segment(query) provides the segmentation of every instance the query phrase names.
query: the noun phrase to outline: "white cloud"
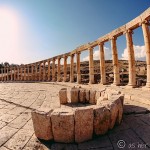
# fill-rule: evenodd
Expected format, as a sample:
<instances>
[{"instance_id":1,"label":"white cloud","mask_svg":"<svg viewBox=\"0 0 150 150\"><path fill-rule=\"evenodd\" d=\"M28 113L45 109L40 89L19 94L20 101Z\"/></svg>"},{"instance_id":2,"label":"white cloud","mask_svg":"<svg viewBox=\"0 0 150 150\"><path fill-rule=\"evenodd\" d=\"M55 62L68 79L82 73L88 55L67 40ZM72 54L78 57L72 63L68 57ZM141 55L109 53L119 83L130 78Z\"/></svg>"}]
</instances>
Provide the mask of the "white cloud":
<instances>
[{"instance_id":1,"label":"white cloud","mask_svg":"<svg viewBox=\"0 0 150 150\"><path fill-rule=\"evenodd\" d=\"M105 59L106 60L111 60L112 58L112 54L111 50L107 47L104 47ZM100 54L99 50L95 50L93 54L93 59L95 60L99 60L100 58ZM83 61L89 61L89 56L87 56L83 58Z\"/></svg>"},{"instance_id":2,"label":"white cloud","mask_svg":"<svg viewBox=\"0 0 150 150\"><path fill-rule=\"evenodd\" d=\"M134 45L134 49L135 59L138 60L145 60L146 57L145 46L142 46ZM122 53L122 58L120 59L127 60L128 60L128 52L127 48L125 48L123 54Z\"/></svg>"}]
</instances>

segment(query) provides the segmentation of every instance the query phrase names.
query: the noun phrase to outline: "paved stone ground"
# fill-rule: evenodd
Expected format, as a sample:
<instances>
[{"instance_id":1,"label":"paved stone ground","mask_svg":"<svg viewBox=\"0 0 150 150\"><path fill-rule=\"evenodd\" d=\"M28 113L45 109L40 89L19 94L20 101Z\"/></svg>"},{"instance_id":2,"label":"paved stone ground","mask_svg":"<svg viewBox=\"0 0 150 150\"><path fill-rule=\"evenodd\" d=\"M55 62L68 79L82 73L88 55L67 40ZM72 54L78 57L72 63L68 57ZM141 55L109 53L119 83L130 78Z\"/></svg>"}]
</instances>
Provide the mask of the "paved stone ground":
<instances>
[{"instance_id":1,"label":"paved stone ground","mask_svg":"<svg viewBox=\"0 0 150 150\"><path fill-rule=\"evenodd\" d=\"M127 89L124 87L116 87L95 85L82 85L82 87L86 87L96 89L101 89L105 87L111 88L115 88L124 92L125 94L125 98L124 113L123 120L120 126L117 126L107 134L103 136L99 136L90 141L78 144L63 144L59 143L49 142L40 141L35 137L31 118L31 113L32 109L36 109L42 105L45 107L59 107L59 103L58 92L62 87L71 87L76 84L70 83L0 83L0 150L21 150L19 149L28 150L90 150L116 150L121 148L126 150L129 149L139 150L142 149L150 149L150 92L144 91L141 89Z\"/></svg>"}]
</instances>

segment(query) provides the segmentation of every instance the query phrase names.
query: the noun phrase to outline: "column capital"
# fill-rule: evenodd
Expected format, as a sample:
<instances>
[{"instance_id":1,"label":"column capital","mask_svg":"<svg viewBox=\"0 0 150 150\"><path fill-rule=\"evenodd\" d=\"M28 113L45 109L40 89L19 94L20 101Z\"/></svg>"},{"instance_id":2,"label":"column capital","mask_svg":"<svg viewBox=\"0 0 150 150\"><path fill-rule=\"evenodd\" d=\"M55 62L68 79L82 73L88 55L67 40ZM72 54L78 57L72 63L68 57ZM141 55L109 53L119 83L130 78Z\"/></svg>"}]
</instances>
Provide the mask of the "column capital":
<instances>
[{"instance_id":1,"label":"column capital","mask_svg":"<svg viewBox=\"0 0 150 150\"><path fill-rule=\"evenodd\" d=\"M139 25L140 27L143 23L144 24L150 25L149 21L148 20L144 20L140 22Z\"/></svg>"},{"instance_id":2,"label":"column capital","mask_svg":"<svg viewBox=\"0 0 150 150\"><path fill-rule=\"evenodd\" d=\"M109 40L117 40L117 37L115 36L111 36L110 35Z\"/></svg>"},{"instance_id":3,"label":"column capital","mask_svg":"<svg viewBox=\"0 0 150 150\"><path fill-rule=\"evenodd\" d=\"M104 46L104 42L99 42L98 45L101 46L99 45Z\"/></svg>"},{"instance_id":4,"label":"column capital","mask_svg":"<svg viewBox=\"0 0 150 150\"><path fill-rule=\"evenodd\" d=\"M88 50L93 50L95 48L91 47L88 47Z\"/></svg>"},{"instance_id":5,"label":"column capital","mask_svg":"<svg viewBox=\"0 0 150 150\"><path fill-rule=\"evenodd\" d=\"M134 34L133 30L129 29L126 30L122 33L124 34L129 33Z\"/></svg>"},{"instance_id":6,"label":"column capital","mask_svg":"<svg viewBox=\"0 0 150 150\"><path fill-rule=\"evenodd\" d=\"M80 51L76 51L76 54L81 54L81 52Z\"/></svg>"},{"instance_id":7,"label":"column capital","mask_svg":"<svg viewBox=\"0 0 150 150\"><path fill-rule=\"evenodd\" d=\"M62 58L59 56L56 58L59 60Z\"/></svg>"},{"instance_id":8,"label":"column capital","mask_svg":"<svg viewBox=\"0 0 150 150\"><path fill-rule=\"evenodd\" d=\"M66 59L69 57L66 55L63 56L65 60Z\"/></svg>"}]
</instances>

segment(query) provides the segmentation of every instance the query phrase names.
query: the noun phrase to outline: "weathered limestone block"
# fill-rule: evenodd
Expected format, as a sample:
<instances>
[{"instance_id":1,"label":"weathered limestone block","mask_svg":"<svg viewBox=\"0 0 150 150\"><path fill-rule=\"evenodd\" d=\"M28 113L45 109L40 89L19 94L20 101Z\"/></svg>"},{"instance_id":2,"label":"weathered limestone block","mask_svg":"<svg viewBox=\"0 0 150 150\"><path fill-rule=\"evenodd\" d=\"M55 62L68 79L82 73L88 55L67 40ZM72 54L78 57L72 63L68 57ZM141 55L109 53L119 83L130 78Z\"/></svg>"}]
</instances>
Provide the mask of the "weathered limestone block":
<instances>
[{"instance_id":1,"label":"weathered limestone block","mask_svg":"<svg viewBox=\"0 0 150 150\"><path fill-rule=\"evenodd\" d=\"M79 101L79 89L77 88L72 88L70 92L72 93L70 93L71 95L71 103L78 103Z\"/></svg>"},{"instance_id":2,"label":"weathered limestone block","mask_svg":"<svg viewBox=\"0 0 150 150\"><path fill-rule=\"evenodd\" d=\"M80 88L79 93L79 102L84 103L85 103L86 98L86 94L85 89Z\"/></svg>"},{"instance_id":3,"label":"weathered limestone block","mask_svg":"<svg viewBox=\"0 0 150 150\"><path fill-rule=\"evenodd\" d=\"M59 92L60 105L61 104L66 104L67 102L67 88L62 88Z\"/></svg>"},{"instance_id":4,"label":"weathered limestone block","mask_svg":"<svg viewBox=\"0 0 150 150\"><path fill-rule=\"evenodd\" d=\"M52 111L51 109L49 112L40 111L36 110L38 111L34 111L31 113L32 117L33 125L35 133L35 134L39 139L48 140L52 140L53 138L51 123L50 115Z\"/></svg>"},{"instance_id":5,"label":"weathered limestone block","mask_svg":"<svg viewBox=\"0 0 150 150\"><path fill-rule=\"evenodd\" d=\"M92 104L96 104L96 91L94 90L90 90L90 98L89 103Z\"/></svg>"},{"instance_id":6,"label":"weathered limestone block","mask_svg":"<svg viewBox=\"0 0 150 150\"><path fill-rule=\"evenodd\" d=\"M122 96L119 96L117 100L116 98L115 104L116 103L118 107L118 115L116 120L116 124L120 124L122 120L123 112L123 107Z\"/></svg>"},{"instance_id":7,"label":"weathered limestone block","mask_svg":"<svg viewBox=\"0 0 150 150\"><path fill-rule=\"evenodd\" d=\"M86 90L85 92L86 98L86 103L89 103L90 99L90 90Z\"/></svg>"},{"instance_id":8,"label":"weathered limestone block","mask_svg":"<svg viewBox=\"0 0 150 150\"><path fill-rule=\"evenodd\" d=\"M108 131L110 122L110 112L108 108L100 106L95 106L94 111L94 132L96 135L100 135L104 134Z\"/></svg>"},{"instance_id":9,"label":"weathered limestone block","mask_svg":"<svg viewBox=\"0 0 150 150\"><path fill-rule=\"evenodd\" d=\"M75 110L75 142L79 143L82 142L92 139L93 131L93 108L91 108L87 106L86 107L82 107Z\"/></svg>"},{"instance_id":10,"label":"weathered limestone block","mask_svg":"<svg viewBox=\"0 0 150 150\"><path fill-rule=\"evenodd\" d=\"M52 128L54 139L57 143L58 142L69 143L74 142L74 113L70 107L70 109L66 107L67 108L59 108L54 110L51 115L52 127Z\"/></svg>"},{"instance_id":11,"label":"weathered limestone block","mask_svg":"<svg viewBox=\"0 0 150 150\"><path fill-rule=\"evenodd\" d=\"M110 118L110 122L109 129L112 129L114 126L116 122L118 115L118 110L119 112L117 104L114 102L112 102L109 107L110 107L110 114L111 114Z\"/></svg>"}]
</instances>

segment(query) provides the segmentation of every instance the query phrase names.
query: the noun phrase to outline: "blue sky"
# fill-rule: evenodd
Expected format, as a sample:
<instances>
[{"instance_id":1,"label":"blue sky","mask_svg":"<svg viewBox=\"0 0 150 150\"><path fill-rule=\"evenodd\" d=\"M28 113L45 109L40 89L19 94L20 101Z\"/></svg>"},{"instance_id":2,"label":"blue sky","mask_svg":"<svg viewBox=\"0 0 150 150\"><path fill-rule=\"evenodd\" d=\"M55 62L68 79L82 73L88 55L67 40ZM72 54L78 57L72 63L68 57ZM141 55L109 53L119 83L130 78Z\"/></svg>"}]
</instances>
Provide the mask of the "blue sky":
<instances>
[{"instance_id":1,"label":"blue sky","mask_svg":"<svg viewBox=\"0 0 150 150\"><path fill-rule=\"evenodd\" d=\"M40 60L45 59L61 54L68 52L83 44L93 41L118 27L123 25L133 19L140 14L150 6L150 0L83 0L0 0L0 25L0 42L2 42L0 49L1 54L0 59L1 62L7 61L11 63L31 63ZM142 31L139 27L139 29L135 30L133 37L135 46L140 46L139 49L144 45L143 40ZM125 36L119 37L117 42L119 57L121 58L125 48L126 48ZM85 52L81 55L81 59L85 59L89 52ZM110 51L110 43L108 42L105 44L106 50ZM98 49L96 46L95 51Z\"/></svg>"}]
</instances>

